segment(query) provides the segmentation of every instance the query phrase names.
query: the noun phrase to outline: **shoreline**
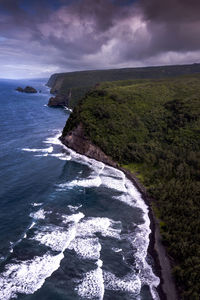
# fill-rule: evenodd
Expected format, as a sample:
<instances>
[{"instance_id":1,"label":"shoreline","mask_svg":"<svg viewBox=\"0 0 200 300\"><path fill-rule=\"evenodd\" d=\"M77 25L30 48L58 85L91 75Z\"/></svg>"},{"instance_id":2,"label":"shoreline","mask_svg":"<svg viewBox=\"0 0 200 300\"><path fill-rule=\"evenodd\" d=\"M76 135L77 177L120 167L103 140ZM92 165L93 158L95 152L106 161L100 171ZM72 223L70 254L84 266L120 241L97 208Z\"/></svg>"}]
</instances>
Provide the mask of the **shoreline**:
<instances>
[{"instance_id":1,"label":"shoreline","mask_svg":"<svg viewBox=\"0 0 200 300\"><path fill-rule=\"evenodd\" d=\"M151 200L148 196L145 188L139 181L136 176L127 170L121 167L103 152L99 147L92 144L90 140L84 136L84 131L83 126L80 124L77 128L68 133L67 136L62 136L59 138L64 145L80 154L84 155L88 157L102 162L123 172L125 175L133 184L141 194L142 198L147 206L149 211L148 214L150 221L150 228L151 232L149 236L149 240L148 253L153 258L155 263L154 267L156 275L160 278L160 284L156 289L159 295L160 300L178 300L178 295L174 279L172 275L171 268L171 264L165 248L162 244L158 219L156 218L152 209Z\"/></svg>"},{"instance_id":2,"label":"shoreline","mask_svg":"<svg viewBox=\"0 0 200 300\"><path fill-rule=\"evenodd\" d=\"M160 300L178 300L177 290L176 289L175 282L172 276L170 260L167 254L166 250L161 241L161 237L159 225L159 222L154 213L151 205L152 201L147 194L145 187L140 183L138 179L134 174L123 168L119 166L115 167L122 171L126 176L130 180L140 193L145 203L148 207L149 211L148 215L150 220L150 226L151 232L149 236L149 240L148 253L153 257L155 264L156 274L160 279L160 284L157 289L158 295L159 293Z\"/></svg>"}]
</instances>

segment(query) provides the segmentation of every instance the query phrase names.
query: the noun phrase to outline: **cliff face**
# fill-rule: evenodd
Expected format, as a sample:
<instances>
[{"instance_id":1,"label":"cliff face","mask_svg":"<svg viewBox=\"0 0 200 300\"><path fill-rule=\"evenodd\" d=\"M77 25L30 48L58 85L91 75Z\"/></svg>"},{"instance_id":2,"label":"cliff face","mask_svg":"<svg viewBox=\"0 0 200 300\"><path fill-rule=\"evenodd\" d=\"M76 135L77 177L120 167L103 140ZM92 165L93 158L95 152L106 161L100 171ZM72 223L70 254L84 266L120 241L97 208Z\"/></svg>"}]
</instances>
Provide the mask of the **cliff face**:
<instances>
[{"instance_id":1,"label":"cliff face","mask_svg":"<svg viewBox=\"0 0 200 300\"><path fill-rule=\"evenodd\" d=\"M84 128L81 122L76 128L71 131L66 135L62 135L61 138L60 138L63 144L79 153L102 162L106 164L110 165L114 167L117 167L117 163L113 162L111 158L105 154L102 150L91 142L85 135Z\"/></svg>"},{"instance_id":2,"label":"cliff face","mask_svg":"<svg viewBox=\"0 0 200 300\"><path fill-rule=\"evenodd\" d=\"M57 78L58 74L55 74L51 75L47 83L45 84L49 87L52 87L55 82L56 78Z\"/></svg>"},{"instance_id":3,"label":"cliff face","mask_svg":"<svg viewBox=\"0 0 200 300\"><path fill-rule=\"evenodd\" d=\"M51 94L62 95L68 95L71 93L70 101L68 103L69 108L74 108L84 96L87 92L97 84L102 82L123 80L144 79L157 79L173 77L179 75L189 74L200 73L200 64L194 64L192 65L163 66L157 67L131 68L118 69L102 70L97 70L83 71L53 74L48 81L47 84L51 89ZM58 99L55 99L56 102Z\"/></svg>"},{"instance_id":4,"label":"cliff face","mask_svg":"<svg viewBox=\"0 0 200 300\"><path fill-rule=\"evenodd\" d=\"M48 106L55 107L61 107L68 106L68 98L67 96L57 95L54 97L52 97L49 99Z\"/></svg>"},{"instance_id":5,"label":"cliff face","mask_svg":"<svg viewBox=\"0 0 200 300\"><path fill-rule=\"evenodd\" d=\"M53 74L49 79L46 85L51 88L50 93L56 96L49 99L48 106L55 107L59 107L68 106L69 104L70 93L61 93L61 88L63 84L64 78L62 73L60 74Z\"/></svg>"},{"instance_id":6,"label":"cliff face","mask_svg":"<svg viewBox=\"0 0 200 300\"><path fill-rule=\"evenodd\" d=\"M59 93L63 83L64 79L63 75L61 74L53 74L50 78L47 83L47 87L48 85L51 89L50 93L51 92L53 94L57 94Z\"/></svg>"},{"instance_id":7,"label":"cliff face","mask_svg":"<svg viewBox=\"0 0 200 300\"><path fill-rule=\"evenodd\" d=\"M60 139L64 145L72 149L78 153L102 162L115 168L117 168L124 172L129 179L133 181L134 184L143 195L144 196L146 196L146 191L145 187L141 185L139 181L132 173L125 169L120 167L116 162L112 160L112 158L105 154L98 146L94 145L91 141L85 134L85 132L84 127L82 123L78 123L80 124L72 130L61 136Z\"/></svg>"}]
</instances>

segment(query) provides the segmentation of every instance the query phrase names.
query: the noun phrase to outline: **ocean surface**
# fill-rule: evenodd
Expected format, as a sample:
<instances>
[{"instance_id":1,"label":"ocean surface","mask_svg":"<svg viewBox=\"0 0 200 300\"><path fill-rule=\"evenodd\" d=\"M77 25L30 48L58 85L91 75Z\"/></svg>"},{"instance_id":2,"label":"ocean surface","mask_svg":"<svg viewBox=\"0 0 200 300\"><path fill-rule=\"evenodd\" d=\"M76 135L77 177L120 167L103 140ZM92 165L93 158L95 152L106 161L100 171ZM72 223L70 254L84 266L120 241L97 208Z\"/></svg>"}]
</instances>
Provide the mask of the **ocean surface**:
<instances>
[{"instance_id":1,"label":"ocean surface","mask_svg":"<svg viewBox=\"0 0 200 300\"><path fill-rule=\"evenodd\" d=\"M69 110L51 108L47 106L49 95L49 90L45 85L47 79L30 81L0 80L0 261L0 300L16 299L35 300L54 300L97 299L128 300L135 299L140 300L159 299L156 290L160 279L154 275L154 260L146 253L149 244L150 222L148 215L148 209L137 190L122 172L96 161L77 154L63 146L58 139L69 115ZM23 94L15 91L16 86L31 85L42 92L37 94Z\"/></svg>"}]
</instances>

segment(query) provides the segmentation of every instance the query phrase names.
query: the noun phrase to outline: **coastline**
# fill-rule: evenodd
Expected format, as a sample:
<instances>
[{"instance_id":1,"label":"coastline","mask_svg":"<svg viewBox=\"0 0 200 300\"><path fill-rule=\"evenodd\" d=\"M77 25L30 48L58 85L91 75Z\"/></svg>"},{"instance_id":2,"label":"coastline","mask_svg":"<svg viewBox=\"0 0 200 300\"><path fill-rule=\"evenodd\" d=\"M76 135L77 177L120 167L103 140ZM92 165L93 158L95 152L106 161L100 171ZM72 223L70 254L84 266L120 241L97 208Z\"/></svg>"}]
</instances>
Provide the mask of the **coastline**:
<instances>
[{"instance_id":1,"label":"coastline","mask_svg":"<svg viewBox=\"0 0 200 300\"><path fill-rule=\"evenodd\" d=\"M61 142L66 146L70 148L78 153L106 164L122 171L138 190L140 192L145 203L148 207L149 211L148 215L150 220L150 226L151 232L149 237L149 241L148 252L155 262L155 268L156 274L160 279L160 284L157 289L158 295L159 293L160 300L178 300L178 295L174 280L172 275L171 268L170 260L168 256L165 248L161 242L161 237L159 225L159 222L154 213L151 205L152 201L148 196L145 188L139 181L136 176L127 170L121 167L103 152L99 147L92 144L90 140L84 135L84 129L81 123L79 126L65 136L60 137Z\"/></svg>"},{"instance_id":2,"label":"coastline","mask_svg":"<svg viewBox=\"0 0 200 300\"><path fill-rule=\"evenodd\" d=\"M159 296L161 300L177 300L178 298L175 282L172 276L170 260L167 254L166 250L161 241L162 238L160 233L159 222L154 213L151 205L152 201L148 196L145 187L141 184L136 176L127 170L119 166L117 168L122 171L138 190L141 194L143 199L149 210L150 227L151 231L149 238L150 240L148 249L148 253L152 256L155 262L156 268L156 272L160 279L160 284L157 289Z\"/></svg>"}]
</instances>

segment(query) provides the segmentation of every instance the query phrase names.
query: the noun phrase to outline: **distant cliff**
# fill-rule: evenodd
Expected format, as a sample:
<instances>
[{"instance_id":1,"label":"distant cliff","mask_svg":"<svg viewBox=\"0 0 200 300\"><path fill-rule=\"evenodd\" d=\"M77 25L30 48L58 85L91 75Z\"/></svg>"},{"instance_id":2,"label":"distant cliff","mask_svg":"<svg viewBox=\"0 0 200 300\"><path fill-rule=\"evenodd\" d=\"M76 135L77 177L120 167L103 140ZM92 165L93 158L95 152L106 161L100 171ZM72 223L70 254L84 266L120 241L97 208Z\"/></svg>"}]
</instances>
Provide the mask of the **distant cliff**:
<instances>
[{"instance_id":1,"label":"distant cliff","mask_svg":"<svg viewBox=\"0 0 200 300\"><path fill-rule=\"evenodd\" d=\"M64 80L65 74L66 73L59 73L57 74L53 74L49 79L47 83L47 86L51 88L51 91L49 91L53 94L59 93L60 90L62 86Z\"/></svg>"},{"instance_id":2,"label":"distant cliff","mask_svg":"<svg viewBox=\"0 0 200 300\"><path fill-rule=\"evenodd\" d=\"M140 79L158 79L170 77L175 77L181 75L200 73L200 64L194 64L190 65L163 66L155 67L133 68L102 70L83 71L53 74L48 81L47 84L51 89L51 93L60 96L60 102L62 107L63 103L63 99L65 99L65 103L68 107L73 108L77 105L82 97L92 88L96 85L102 82L111 81L125 80ZM60 106L59 105L58 97L55 101L57 103L56 106ZM53 98L50 103L53 107Z\"/></svg>"}]
</instances>

